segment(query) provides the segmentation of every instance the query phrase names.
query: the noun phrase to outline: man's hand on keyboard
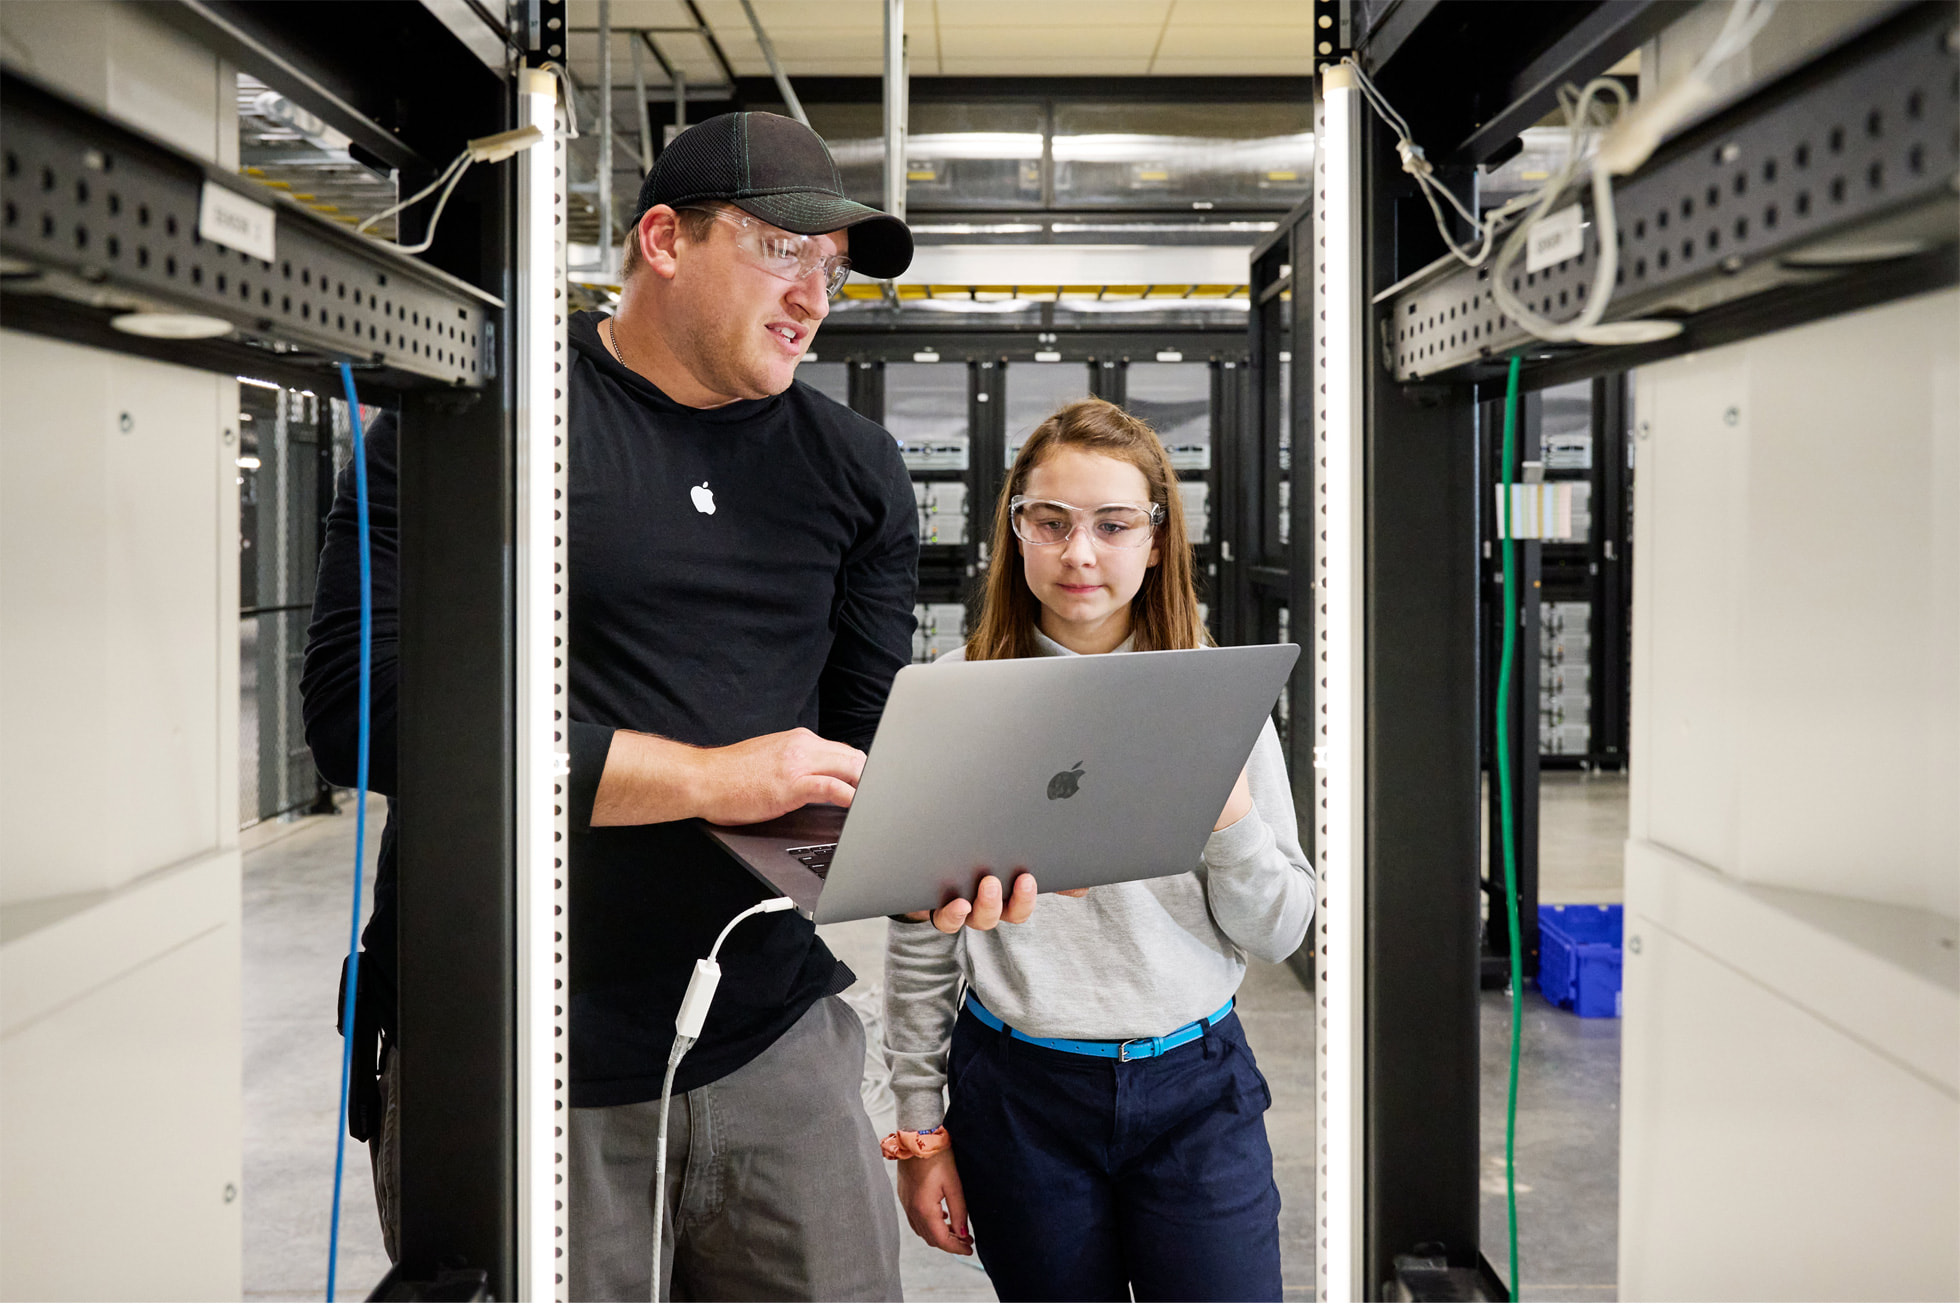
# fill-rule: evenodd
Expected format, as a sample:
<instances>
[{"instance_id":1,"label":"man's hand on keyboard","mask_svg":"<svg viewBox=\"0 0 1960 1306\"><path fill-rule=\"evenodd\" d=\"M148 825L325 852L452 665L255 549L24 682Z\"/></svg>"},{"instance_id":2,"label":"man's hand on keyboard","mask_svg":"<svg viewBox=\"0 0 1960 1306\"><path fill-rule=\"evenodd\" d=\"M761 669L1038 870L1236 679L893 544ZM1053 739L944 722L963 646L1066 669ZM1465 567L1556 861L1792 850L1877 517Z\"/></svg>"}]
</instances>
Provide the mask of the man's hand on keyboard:
<instances>
[{"instance_id":1,"label":"man's hand on keyboard","mask_svg":"<svg viewBox=\"0 0 1960 1306\"><path fill-rule=\"evenodd\" d=\"M849 807L865 761L862 751L799 728L714 749L702 749L694 756L698 814L715 824L736 825L771 820L810 803L825 803Z\"/></svg>"}]
</instances>

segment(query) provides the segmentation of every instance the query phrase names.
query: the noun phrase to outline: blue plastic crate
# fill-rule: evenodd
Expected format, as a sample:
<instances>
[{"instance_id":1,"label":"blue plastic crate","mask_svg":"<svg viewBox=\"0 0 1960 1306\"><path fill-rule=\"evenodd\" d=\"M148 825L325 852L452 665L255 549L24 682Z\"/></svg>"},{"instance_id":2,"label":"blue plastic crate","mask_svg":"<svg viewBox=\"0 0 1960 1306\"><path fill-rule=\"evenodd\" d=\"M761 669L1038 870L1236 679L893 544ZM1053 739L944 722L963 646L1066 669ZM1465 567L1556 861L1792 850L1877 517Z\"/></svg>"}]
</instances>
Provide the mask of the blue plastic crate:
<instances>
[{"instance_id":1,"label":"blue plastic crate","mask_svg":"<svg viewBox=\"0 0 1960 1306\"><path fill-rule=\"evenodd\" d=\"M1620 1017L1621 1011L1623 907L1614 904L1601 906L1572 905L1540 907L1539 987L1546 999L1583 1017Z\"/></svg>"}]
</instances>

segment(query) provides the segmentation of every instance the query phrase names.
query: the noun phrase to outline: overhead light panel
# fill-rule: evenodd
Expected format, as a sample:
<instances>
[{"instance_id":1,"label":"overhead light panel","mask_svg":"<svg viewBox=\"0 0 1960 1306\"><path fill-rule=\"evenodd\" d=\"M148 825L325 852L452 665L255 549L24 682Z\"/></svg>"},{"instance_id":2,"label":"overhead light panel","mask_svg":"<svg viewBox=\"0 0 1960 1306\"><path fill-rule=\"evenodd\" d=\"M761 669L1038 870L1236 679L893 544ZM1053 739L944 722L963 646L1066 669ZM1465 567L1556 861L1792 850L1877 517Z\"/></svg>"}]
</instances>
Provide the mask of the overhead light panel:
<instances>
[{"instance_id":1,"label":"overhead light panel","mask_svg":"<svg viewBox=\"0 0 1960 1306\"><path fill-rule=\"evenodd\" d=\"M213 338L228 335L234 330L233 324L225 319L196 314L155 312L138 312L119 315L111 320L111 326L125 333L146 338L180 340Z\"/></svg>"}]
</instances>

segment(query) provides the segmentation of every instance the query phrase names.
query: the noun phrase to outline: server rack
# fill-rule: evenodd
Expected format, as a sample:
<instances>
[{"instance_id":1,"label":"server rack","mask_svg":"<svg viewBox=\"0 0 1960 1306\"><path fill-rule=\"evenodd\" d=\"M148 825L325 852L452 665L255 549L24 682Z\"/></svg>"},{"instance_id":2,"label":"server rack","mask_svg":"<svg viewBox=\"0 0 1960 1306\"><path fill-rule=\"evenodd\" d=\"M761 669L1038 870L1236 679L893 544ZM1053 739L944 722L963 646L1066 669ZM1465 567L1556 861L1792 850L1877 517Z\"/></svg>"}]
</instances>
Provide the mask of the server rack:
<instances>
[{"instance_id":1,"label":"server rack","mask_svg":"<svg viewBox=\"0 0 1960 1306\"><path fill-rule=\"evenodd\" d=\"M241 696L240 826L303 809L316 814L337 812L332 786L320 776L303 737L299 685L302 655L336 472L352 448L344 403L304 390L241 382L239 423Z\"/></svg>"},{"instance_id":2,"label":"server rack","mask_svg":"<svg viewBox=\"0 0 1960 1306\"><path fill-rule=\"evenodd\" d=\"M1540 543L1534 619L1539 625L1536 740L1543 766L1554 769L1622 770L1626 763L1628 574L1631 563L1629 433L1626 427L1626 377L1618 373L1550 387L1534 396L1524 413L1527 460L1541 463L1544 482L1571 488L1571 534Z\"/></svg>"},{"instance_id":3,"label":"server rack","mask_svg":"<svg viewBox=\"0 0 1960 1306\"><path fill-rule=\"evenodd\" d=\"M1507 693L1509 757L1521 951L1524 975L1536 976L1539 948L1539 799L1544 721L1557 696L1547 692L1544 650L1545 552L1554 546L1529 537L1512 541L1519 607L1513 670ZM1481 497L1494 509L1482 515L1480 722L1495 722L1504 621L1502 551L1494 506L1498 492L1503 400L1488 397L1477 406L1479 461L1487 491ZM1502 799L1497 782L1497 746L1494 730L1482 731L1481 761L1486 797L1484 871L1478 882L1484 899L1480 977L1484 988L1502 988L1509 984L1509 932L1502 833ZM1521 465L1542 464L1543 393L1522 394L1517 415L1517 455Z\"/></svg>"},{"instance_id":4,"label":"server rack","mask_svg":"<svg viewBox=\"0 0 1960 1306\"><path fill-rule=\"evenodd\" d=\"M1233 464L1246 346L1243 329L1197 325L1112 330L1033 326L1017 329L864 325L832 321L819 334L814 361L806 358L798 376L891 430L911 471L920 513L920 586L914 660L927 661L961 644L977 611L991 557L992 515L1022 436L1059 404L1078 397L1106 398L1153 422L1170 447L1192 531L1196 569L1213 637L1233 643L1235 611L1221 599L1233 579L1237 556L1218 510L1228 496L1220 486Z\"/></svg>"},{"instance_id":5,"label":"server rack","mask_svg":"<svg viewBox=\"0 0 1960 1306\"><path fill-rule=\"evenodd\" d=\"M1312 365L1312 198L1292 210L1250 254L1246 405L1231 494L1235 550L1244 561L1235 598L1237 629L1248 633L1244 642L1306 642L1312 628L1315 519L1311 480L1295 473L1312 462L1314 375ZM1316 857L1316 824L1303 816L1312 810L1315 757L1311 731L1305 724L1316 701L1314 659L1303 655L1283 692L1278 718L1297 811L1302 814L1302 843L1311 861ZM1311 984L1310 943L1301 957L1302 979Z\"/></svg>"},{"instance_id":6,"label":"server rack","mask_svg":"<svg viewBox=\"0 0 1960 1306\"><path fill-rule=\"evenodd\" d=\"M1710 110L1614 187L1625 253L1608 319L1661 315L1682 324L1675 338L1638 345L1549 345L1526 335L1493 304L1487 268L1467 268L1446 253L1387 133L1364 106L1353 155L1323 118L1317 149L1355 161L1346 194L1326 188L1253 254L1252 427L1263 434L1284 375L1296 400L1308 393L1321 413L1355 397L1352 473L1316 466L1317 500L1291 492L1292 537L1315 541L1313 565L1297 557L1285 584L1292 610L1325 613L1342 580L1329 572L1329 545L1357 550L1358 758L1313 754L1322 770L1357 769L1362 921L1349 956L1316 959L1316 979L1344 969L1358 988L1354 1187L1343 1190L1341 1121L1322 1116L1323 1202L1355 1201L1351 1244L1337 1217L1322 1245L1320 1289L1333 1298L1440 1299L1505 1292L1478 1245L1477 1210L1478 774L1491 695L1490 565L1482 562L1496 477L1491 449L1506 362L1521 351L1526 392L1577 382L1590 388L1592 467L1546 474L1584 477L1594 518L1585 544L1523 546L1518 563L1554 602L1589 604L1585 765L1624 766L1628 444L1624 373L1635 366L1955 283L1960 86L1950 4L1884 3L1867 6ZM1441 180L1468 198L1475 166L1503 161L1521 130L1554 109L1558 86L1596 76L1693 7L1627 2L1533 10L1534 40L1461 0L1386 6L1316 0L1326 38L1315 51L1323 77L1350 50L1408 122ZM1581 257L1515 279L1516 292L1558 320L1583 303L1599 250L1590 235ZM1524 768L1538 752L1544 608L1528 603L1516 735ZM1313 653L1311 733L1322 740L1330 706L1326 640ZM1302 301L1355 260L1360 303ZM1327 349L1337 315L1355 312L1355 374ZM1280 474L1269 460L1246 460L1261 488L1242 497L1268 511ZM1336 453L1338 412L1321 417L1316 459ZM1317 841L1328 838L1327 807L1302 802Z\"/></svg>"},{"instance_id":7,"label":"server rack","mask_svg":"<svg viewBox=\"0 0 1960 1306\"><path fill-rule=\"evenodd\" d=\"M548 1228L542 1258L523 1214L519 987L519 800L534 802L518 752L526 650L519 642L523 565L513 549L526 474L520 468L519 285L517 167L475 169L458 184L429 253L411 258L72 100L10 67L0 77L5 152L0 319L8 328L323 394L338 394L337 359L352 359L363 401L393 408L400 419L401 578L399 779L400 929L418 942L401 953L397 1076L402 1118L401 1261L377 1293L410 1298L432 1289L515 1298L552 1269ZM516 78L524 58L557 57L563 3L531 0L509 28L472 4L466 22L483 24L491 58L421 5L315 6L181 2L155 6L157 16L350 137L355 156L397 174L404 194L426 185L466 139L510 129L519 111ZM163 310L223 319L234 329L216 340L162 340L124 333L111 323L122 312ZM250 243L218 237L199 211L213 200L262 224ZM401 220L401 238L421 238L419 213Z\"/></svg>"},{"instance_id":8,"label":"server rack","mask_svg":"<svg viewBox=\"0 0 1960 1306\"><path fill-rule=\"evenodd\" d=\"M1590 765L1599 770L1624 770L1627 763L1630 703L1632 523L1633 442L1627 377L1624 372L1595 377L1592 382L1593 465L1590 470L1592 529L1587 566L1591 583L1591 707L1589 749Z\"/></svg>"},{"instance_id":9,"label":"server rack","mask_svg":"<svg viewBox=\"0 0 1960 1306\"><path fill-rule=\"evenodd\" d=\"M1571 489L1570 535L1514 541L1521 598L1515 673L1509 690L1513 821L1525 974L1536 977L1538 957L1539 781L1544 770L1624 770L1629 703L1630 495L1625 374L1616 373L1521 395L1518 417L1518 457L1527 474ZM1494 508L1483 520L1483 721L1494 720L1500 650L1503 576L1494 506L1499 492L1498 441L1503 419L1501 403L1488 399L1477 408L1484 502ZM1486 897L1483 973L1486 988L1508 984L1509 929L1502 907L1505 891L1494 739L1487 734L1482 749L1487 788L1485 870L1479 881Z\"/></svg>"}]
</instances>

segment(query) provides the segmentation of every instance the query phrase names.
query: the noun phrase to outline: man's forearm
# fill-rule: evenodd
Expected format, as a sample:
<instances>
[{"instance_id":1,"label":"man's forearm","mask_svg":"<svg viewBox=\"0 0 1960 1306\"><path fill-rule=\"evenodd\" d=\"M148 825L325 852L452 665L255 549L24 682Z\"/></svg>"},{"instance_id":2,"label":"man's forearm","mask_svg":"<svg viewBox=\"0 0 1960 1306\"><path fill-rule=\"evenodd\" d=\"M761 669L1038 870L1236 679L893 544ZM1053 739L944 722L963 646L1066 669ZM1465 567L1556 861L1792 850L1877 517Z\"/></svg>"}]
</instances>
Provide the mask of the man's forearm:
<instances>
[{"instance_id":1,"label":"man's forearm","mask_svg":"<svg viewBox=\"0 0 1960 1306\"><path fill-rule=\"evenodd\" d=\"M649 824L687 819L701 814L696 780L703 749L653 735L618 729L613 735L593 805L591 821L592 827Z\"/></svg>"},{"instance_id":2,"label":"man's forearm","mask_svg":"<svg viewBox=\"0 0 1960 1306\"><path fill-rule=\"evenodd\" d=\"M715 748L696 747L652 735L623 730L614 731L594 799L591 827L641 825L700 817L719 824L746 824L774 819L805 804L820 803L848 806L864 763L862 751L822 738L806 729L798 728Z\"/></svg>"}]
</instances>

